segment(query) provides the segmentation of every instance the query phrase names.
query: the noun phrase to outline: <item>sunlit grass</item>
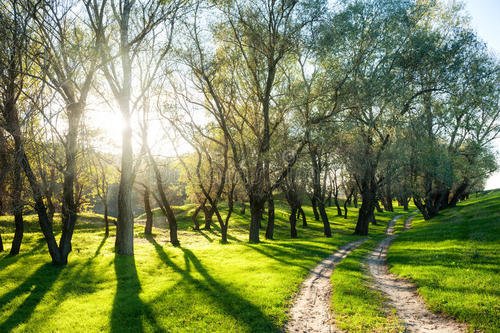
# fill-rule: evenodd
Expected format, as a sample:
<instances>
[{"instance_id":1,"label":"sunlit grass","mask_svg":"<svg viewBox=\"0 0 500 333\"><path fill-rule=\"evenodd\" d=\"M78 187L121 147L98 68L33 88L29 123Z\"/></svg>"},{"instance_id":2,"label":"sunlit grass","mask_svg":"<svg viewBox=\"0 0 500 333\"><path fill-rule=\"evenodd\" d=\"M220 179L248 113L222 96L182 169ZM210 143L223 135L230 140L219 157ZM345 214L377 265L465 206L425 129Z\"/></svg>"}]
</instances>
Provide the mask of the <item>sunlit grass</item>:
<instances>
[{"instance_id":1,"label":"sunlit grass","mask_svg":"<svg viewBox=\"0 0 500 333\"><path fill-rule=\"evenodd\" d=\"M238 209L229 225L230 244L224 245L219 243L220 234L216 226L210 231L192 231L189 214L179 219L181 248L169 246L167 230L154 228L154 238L143 238L143 226L136 225L135 258L114 255L114 227L111 228L111 236L106 239L102 222L82 217L75 233L73 251L67 268L52 267L42 236L38 231L35 217L27 217L28 228L20 257L11 257L0 253L0 331L56 331L89 332L101 331L130 332L144 331L279 332L286 321L286 313L295 292L310 268L341 245L358 238L352 235L354 216L346 221L331 214L334 236L329 239L322 237L322 225L311 218L311 210L307 208L309 228L298 227L299 239L292 241L289 236L287 205L277 204L275 241L264 241L260 244L250 245L247 241L249 210L246 215L240 215ZM0 224L8 252L13 230L11 218L3 218Z\"/></svg>"},{"instance_id":2,"label":"sunlit grass","mask_svg":"<svg viewBox=\"0 0 500 333\"><path fill-rule=\"evenodd\" d=\"M412 229L400 235L389 249L388 258L392 272L413 281L418 286L418 290L432 311L445 313L470 324L472 330L477 329L496 333L500 327L500 241L500 190L486 195L481 195L459 204L457 208L444 211L429 222L417 217L414 221Z\"/></svg>"}]
</instances>

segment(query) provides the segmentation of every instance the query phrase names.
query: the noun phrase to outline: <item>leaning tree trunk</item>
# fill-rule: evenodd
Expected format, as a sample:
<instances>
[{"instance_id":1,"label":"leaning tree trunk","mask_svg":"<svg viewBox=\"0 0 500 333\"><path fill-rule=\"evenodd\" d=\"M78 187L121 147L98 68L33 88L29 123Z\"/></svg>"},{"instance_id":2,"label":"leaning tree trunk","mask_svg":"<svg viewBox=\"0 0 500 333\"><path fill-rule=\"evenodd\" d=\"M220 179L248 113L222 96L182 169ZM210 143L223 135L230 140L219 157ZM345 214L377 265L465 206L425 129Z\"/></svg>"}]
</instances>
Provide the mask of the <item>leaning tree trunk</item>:
<instances>
[{"instance_id":1,"label":"leaning tree trunk","mask_svg":"<svg viewBox=\"0 0 500 333\"><path fill-rule=\"evenodd\" d=\"M311 204L314 216L314 218L317 222L320 218L320 216L317 207L317 201L314 195L311 198Z\"/></svg>"},{"instance_id":2,"label":"leaning tree trunk","mask_svg":"<svg viewBox=\"0 0 500 333\"><path fill-rule=\"evenodd\" d=\"M153 214L151 209L150 196L150 191L147 185L144 189L144 207L146 216L145 229L144 233L148 236L152 235L153 218Z\"/></svg>"},{"instance_id":3,"label":"leaning tree trunk","mask_svg":"<svg viewBox=\"0 0 500 333\"><path fill-rule=\"evenodd\" d=\"M324 234L326 237L330 237L332 236L330 224L328 218L323 201L319 200L318 201L318 208L323 224L324 230Z\"/></svg>"},{"instance_id":4,"label":"leaning tree trunk","mask_svg":"<svg viewBox=\"0 0 500 333\"><path fill-rule=\"evenodd\" d=\"M34 201L34 207L38 217L40 226L48 247L49 253L52 259L52 263L58 265L65 264L61 257L59 249L53 232L52 225L47 214L46 206L45 206L40 186L36 179L36 177L32 170L22 143L20 135L17 134L13 135L16 147L19 147L16 152L16 159L23 169L31 188ZM16 132L20 133L20 129L18 128L13 131L15 134Z\"/></svg>"},{"instance_id":5,"label":"leaning tree trunk","mask_svg":"<svg viewBox=\"0 0 500 333\"><path fill-rule=\"evenodd\" d=\"M198 205L194 212L193 213L192 218L191 216L193 223L193 230L197 231L200 230L200 225L197 218L199 214L199 213L203 208L205 206L205 202L201 203L203 204Z\"/></svg>"},{"instance_id":6,"label":"leaning tree trunk","mask_svg":"<svg viewBox=\"0 0 500 333\"><path fill-rule=\"evenodd\" d=\"M342 216L343 215L342 211L338 198L337 194L334 198L334 202L337 209L337 214L338 216Z\"/></svg>"},{"instance_id":7,"label":"leaning tree trunk","mask_svg":"<svg viewBox=\"0 0 500 333\"><path fill-rule=\"evenodd\" d=\"M10 255L15 255L19 254L24 232L23 212L22 191L22 173L21 166L16 164L14 167L13 180L13 190L12 201L15 229L14 235L10 252ZM16 147L16 152L19 148L21 147Z\"/></svg>"},{"instance_id":8,"label":"leaning tree trunk","mask_svg":"<svg viewBox=\"0 0 500 333\"><path fill-rule=\"evenodd\" d=\"M302 207L303 206L299 206L298 210L297 211L297 218L299 218L299 214L302 218L302 225L303 227L307 227L307 221L305 213Z\"/></svg>"}]
</instances>

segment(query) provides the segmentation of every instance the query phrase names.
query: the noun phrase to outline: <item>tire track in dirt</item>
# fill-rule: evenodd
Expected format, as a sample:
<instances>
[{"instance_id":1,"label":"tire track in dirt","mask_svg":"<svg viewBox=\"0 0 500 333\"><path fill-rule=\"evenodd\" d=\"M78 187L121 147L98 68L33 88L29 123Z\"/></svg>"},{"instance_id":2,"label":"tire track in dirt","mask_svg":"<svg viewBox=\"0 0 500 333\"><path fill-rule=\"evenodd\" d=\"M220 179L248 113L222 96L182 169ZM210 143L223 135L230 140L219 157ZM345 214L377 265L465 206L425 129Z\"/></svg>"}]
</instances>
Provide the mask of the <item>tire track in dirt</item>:
<instances>
[{"instance_id":1,"label":"tire track in dirt","mask_svg":"<svg viewBox=\"0 0 500 333\"><path fill-rule=\"evenodd\" d=\"M417 294L415 286L409 282L398 278L394 275L388 272L387 263L387 250L393 240L398 235L394 235L394 225L401 215L391 220L386 231L387 236L376 248L370 255L367 260L369 271L373 279L374 287L383 292L389 301L389 305L396 309L398 317L404 322L405 332L434 332L466 332L466 324L458 323L449 318L430 312L421 297ZM411 226L412 216L405 220L404 230L408 230Z\"/></svg>"},{"instance_id":2,"label":"tire track in dirt","mask_svg":"<svg viewBox=\"0 0 500 333\"><path fill-rule=\"evenodd\" d=\"M287 332L309 332L320 332L324 333L341 332L334 327L331 314L330 303L332 287L330 279L334 266L347 256L352 251L366 241L366 239L361 239L342 246L341 248L330 256L319 263L310 273L306 279L301 285L300 289L294 300L293 304L289 312L290 319L283 329Z\"/></svg>"}]
</instances>

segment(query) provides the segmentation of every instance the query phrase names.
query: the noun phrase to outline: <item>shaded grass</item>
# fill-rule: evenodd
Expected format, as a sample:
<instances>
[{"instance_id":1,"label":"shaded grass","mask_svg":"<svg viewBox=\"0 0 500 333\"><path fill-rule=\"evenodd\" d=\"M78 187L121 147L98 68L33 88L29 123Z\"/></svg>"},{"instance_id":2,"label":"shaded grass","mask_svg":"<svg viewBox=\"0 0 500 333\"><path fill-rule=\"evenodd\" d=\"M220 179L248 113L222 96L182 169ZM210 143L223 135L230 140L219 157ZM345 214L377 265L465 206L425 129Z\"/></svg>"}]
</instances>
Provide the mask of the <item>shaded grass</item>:
<instances>
[{"instance_id":1,"label":"shaded grass","mask_svg":"<svg viewBox=\"0 0 500 333\"><path fill-rule=\"evenodd\" d=\"M477 329L492 332L500 332L500 241L500 191L494 191L459 204L458 208L445 210L429 222L417 217L413 221L413 228L397 238L389 249L388 259L393 273L411 280L418 286L418 290L432 311L445 313L461 321L469 323L471 330Z\"/></svg>"}]
</instances>

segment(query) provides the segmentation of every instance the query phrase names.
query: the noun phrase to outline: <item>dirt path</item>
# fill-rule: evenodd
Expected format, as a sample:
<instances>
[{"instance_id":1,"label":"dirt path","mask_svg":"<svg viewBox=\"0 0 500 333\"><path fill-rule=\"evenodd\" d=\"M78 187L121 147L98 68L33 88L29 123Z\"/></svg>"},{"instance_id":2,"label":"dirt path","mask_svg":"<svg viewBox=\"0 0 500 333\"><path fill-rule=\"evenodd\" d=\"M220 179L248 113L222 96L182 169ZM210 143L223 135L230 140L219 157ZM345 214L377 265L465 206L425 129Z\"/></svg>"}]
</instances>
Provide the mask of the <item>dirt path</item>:
<instances>
[{"instance_id":1,"label":"dirt path","mask_svg":"<svg viewBox=\"0 0 500 333\"><path fill-rule=\"evenodd\" d=\"M429 311L421 297L416 293L416 289L414 285L407 281L399 279L388 272L386 258L388 248L390 244L395 237L394 232L394 225L401 216L396 216L389 224L386 233L388 235L377 247L371 254L368 259L368 265L369 271L374 279L374 286L381 291L388 297L390 305L396 309L399 317L404 323L407 332L466 332L466 324L457 323L450 319L433 313ZM412 217L409 217L405 222L405 230L410 228Z\"/></svg>"},{"instance_id":2,"label":"dirt path","mask_svg":"<svg viewBox=\"0 0 500 333\"><path fill-rule=\"evenodd\" d=\"M340 331L333 326L330 310L331 284L330 279L334 266L349 254L353 250L363 243L367 239L363 239L349 243L342 247L332 255L325 259L311 271L307 278L302 284L298 293L290 310L290 318L285 327L285 332L323 332L328 333Z\"/></svg>"}]
</instances>

